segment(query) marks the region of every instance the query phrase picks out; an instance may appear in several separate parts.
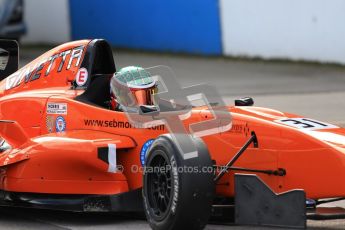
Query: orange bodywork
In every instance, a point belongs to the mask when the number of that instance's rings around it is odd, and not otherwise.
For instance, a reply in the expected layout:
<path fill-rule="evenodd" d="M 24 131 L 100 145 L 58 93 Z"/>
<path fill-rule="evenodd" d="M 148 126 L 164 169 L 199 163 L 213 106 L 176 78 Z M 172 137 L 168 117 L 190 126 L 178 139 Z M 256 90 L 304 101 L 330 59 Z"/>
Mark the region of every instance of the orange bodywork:
<path fill-rule="evenodd" d="M 71 86 L 83 62 L 89 55 L 87 51 L 91 40 L 83 40 L 65 44 L 49 51 L 0 82 L 0 135 L 13 147 L 0 154 L 0 189 L 4 191 L 61 194 L 119 194 L 142 187 L 142 172 L 136 169 L 141 166 L 140 151 L 145 142 L 169 131 L 164 125 L 148 128 L 137 128 L 132 126 L 123 112 L 113 111 L 75 100 L 76 97 L 84 93 L 85 89 Z M 335 127 L 305 131 L 276 121 L 277 120 L 302 117 L 269 109 L 254 107 L 242 107 L 228 106 L 232 116 L 232 128 L 228 131 L 203 137 L 213 160 L 219 165 L 225 165 L 243 145 L 254 130 L 259 142 L 259 147 L 250 146 L 243 156 L 236 162 L 235 166 L 271 170 L 282 168 L 288 173 L 284 176 L 257 174 L 276 192 L 282 192 L 292 189 L 304 189 L 310 198 L 345 197 L 345 186 L 339 178 L 345 178 L 345 129 Z M 109 165 L 98 158 L 98 149 L 111 145 L 116 146 L 116 163 L 123 166 L 123 171 L 109 172 Z M 217 195 L 234 196 L 233 177 L 234 171 L 223 176 L 217 187 Z M 192 116 L 185 122 L 186 125 L 208 119 L 210 114 L 206 107 L 193 108 Z M 53 113 L 48 109 L 50 105 L 66 106 L 63 110 Z"/>

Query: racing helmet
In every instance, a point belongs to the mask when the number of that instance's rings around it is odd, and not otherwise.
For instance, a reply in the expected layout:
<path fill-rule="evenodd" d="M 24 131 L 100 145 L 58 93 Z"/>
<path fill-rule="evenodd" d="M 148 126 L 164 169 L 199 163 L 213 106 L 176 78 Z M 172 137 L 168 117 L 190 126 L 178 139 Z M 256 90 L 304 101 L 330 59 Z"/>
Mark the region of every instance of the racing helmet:
<path fill-rule="evenodd" d="M 116 103 L 127 107 L 131 107 L 143 105 L 154 105 L 154 99 L 153 95 L 158 92 L 156 82 L 148 71 L 141 67 L 133 66 L 129 66 L 120 69 L 119 71 L 115 73 L 111 81 L 111 89 L 113 100 L 116 101 L 111 103 Z"/>

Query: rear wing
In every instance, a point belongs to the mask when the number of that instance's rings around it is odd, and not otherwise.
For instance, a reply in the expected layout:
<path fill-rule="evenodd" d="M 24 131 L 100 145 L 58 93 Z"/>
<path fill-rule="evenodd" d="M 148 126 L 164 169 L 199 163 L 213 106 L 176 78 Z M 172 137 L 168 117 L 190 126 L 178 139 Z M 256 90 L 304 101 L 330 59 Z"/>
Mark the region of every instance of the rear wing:
<path fill-rule="evenodd" d="M 18 70 L 19 64 L 19 47 L 18 43 L 14 40 L 6 40 L 0 39 L 0 81 Z"/>

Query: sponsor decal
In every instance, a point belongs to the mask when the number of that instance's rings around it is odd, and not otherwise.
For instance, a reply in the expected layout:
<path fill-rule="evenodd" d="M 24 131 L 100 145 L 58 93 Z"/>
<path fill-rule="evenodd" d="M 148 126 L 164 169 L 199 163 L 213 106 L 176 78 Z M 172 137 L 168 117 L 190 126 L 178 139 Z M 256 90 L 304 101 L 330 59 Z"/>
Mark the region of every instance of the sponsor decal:
<path fill-rule="evenodd" d="M 308 118 L 287 118 L 285 119 L 275 120 L 275 122 L 289 126 L 297 129 L 304 130 L 312 130 L 329 129 L 338 128 L 340 127 L 330 124 L 326 123 L 312 119 Z"/>
<path fill-rule="evenodd" d="M 67 103 L 58 103 L 48 102 L 46 112 L 47 110 L 47 114 L 52 114 L 67 115 Z"/>
<path fill-rule="evenodd" d="M 54 117 L 52 116 L 47 116 L 46 119 L 46 126 L 49 133 L 53 132 L 54 126 Z"/>
<path fill-rule="evenodd" d="M 250 135 L 250 129 L 248 124 L 247 122 L 244 128 L 244 130 L 245 136 L 246 136 Z"/>
<path fill-rule="evenodd" d="M 171 206 L 171 210 L 175 215 L 178 200 L 179 186 L 179 182 L 178 173 L 177 164 L 174 156 L 172 156 L 170 160 L 172 169 L 173 181 L 173 198 Z"/>
<path fill-rule="evenodd" d="M 244 126 L 239 124 L 233 124 L 230 130 L 229 131 L 229 132 L 236 133 L 242 133 L 244 129 Z"/>
<path fill-rule="evenodd" d="M 117 128 L 146 128 L 150 130 L 154 130 L 163 131 L 165 130 L 165 125 L 158 125 L 150 127 L 144 127 L 139 124 L 132 125 L 130 122 L 126 121 L 118 121 L 114 119 L 112 120 L 100 120 L 88 119 L 84 119 L 84 125 L 87 126 L 99 127 L 103 127 L 108 128 L 106 127 Z"/>
<path fill-rule="evenodd" d="M 56 124 L 56 130 L 57 132 L 61 132 L 65 131 L 66 127 L 66 122 L 64 118 L 65 117 L 59 116 L 56 119 L 55 126 Z"/>
<path fill-rule="evenodd" d="M 231 129 L 229 131 L 230 133 L 237 134 L 245 134 L 243 135 L 248 136 L 250 133 L 250 129 L 248 123 L 240 122 L 236 122 L 235 124 L 235 121 L 232 125 Z"/>
<path fill-rule="evenodd" d="M 86 83 L 88 79 L 88 71 L 84 68 L 82 68 L 78 70 L 75 81 L 77 82 L 75 83 L 79 86 L 84 86 Z"/>
<path fill-rule="evenodd" d="M 147 141 L 143 144 L 143 145 L 140 152 L 140 161 L 142 166 L 146 165 L 145 164 L 146 156 L 148 151 L 152 144 L 154 140 L 155 139 L 151 139 Z"/>
<path fill-rule="evenodd" d="M 72 49 L 63 51 L 59 53 L 53 55 L 46 59 L 40 61 L 33 65 L 30 65 L 21 69 L 13 74 L 6 78 L 5 86 L 5 90 L 9 90 L 18 86 L 23 82 L 25 84 L 32 81 L 36 80 L 44 76 L 44 77 L 48 76 L 51 72 L 53 68 L 58 73 L 62 71 L 63 69 L 68 70 L 73 66 L 78 67 L 81 62 L 81 59 L 83 55 L 84 46 L 79 46 Z M 44 67 L 47 70 L 43 71 Z"/>

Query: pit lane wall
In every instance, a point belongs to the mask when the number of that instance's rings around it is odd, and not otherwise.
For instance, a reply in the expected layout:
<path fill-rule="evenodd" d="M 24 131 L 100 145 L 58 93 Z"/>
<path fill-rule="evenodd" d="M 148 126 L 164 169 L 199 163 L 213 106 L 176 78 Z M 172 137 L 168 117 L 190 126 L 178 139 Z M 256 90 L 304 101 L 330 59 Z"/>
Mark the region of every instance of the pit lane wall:
<path fill-rule="evenodd" d="M 24 0 L 24 19 L 27 29 L 27 34 L 20 39 L 23 44 L 57 44 L 72 40 L 71 39 L 71 35 L 69 3 L 69 0 Z"/>
<path fill-rule="evenodd" d="M 154 0 L 139 1 L 135 0 L 117 0 L 113 1 L 105 0 L 25 0 L 25 16 L 28 27 L 28 35 L 22 39 L 24 43 L 60 43 L 73 39 L 105 37 L 113 46 L 141 50 L 148 50 L 179 53 L 187 53 L 205 55 L 220 55 L 240 57 L 257 57 L 267 59 L 285 59 L 340 63 L 345 65 L 345 27 L 343 23 L 345 19 L 345 0 L 259 0 L 172 0 L 168 1 Z"/>
<path fill-rule="evenodd" d="M 341 0 L 334 0 L 330 1 L 326 0 L 220 0 L 220 8 L 223 48 L 224 55 L 239 56 L 243 56 L 267 58 L 277 58 L 326 62 L 333 62 L 345 64 L 345 1 Z"/>
<path fill-rule="evenodd" d="M 159 51 L 191 53 L 198 54 L 219 55 L 222 53 L 220 31 L 220 24 L 218 0 L 146 0 L 142 1 L 134 0 L 118 0 L 114 1 L 104 0 L 84 0 L 82 5 L 80 1 L 70 0 L 71 14 L 72 36 L 74 40 L 87 37 L 102 37 L 106 38 L 115 46 L 128 48 Z"/>

